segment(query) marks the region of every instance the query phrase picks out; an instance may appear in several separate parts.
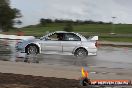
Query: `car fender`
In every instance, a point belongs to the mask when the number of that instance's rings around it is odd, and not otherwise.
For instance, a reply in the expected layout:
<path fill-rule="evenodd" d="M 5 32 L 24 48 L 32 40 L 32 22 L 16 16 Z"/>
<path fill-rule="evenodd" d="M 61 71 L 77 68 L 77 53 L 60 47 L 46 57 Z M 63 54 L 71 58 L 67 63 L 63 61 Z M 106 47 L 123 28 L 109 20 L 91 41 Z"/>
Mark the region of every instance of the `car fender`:
<path fill-rule="evenodd" d="M 87 50 L 88 53 L 88 47 L 84 46 L 78 46 L 74 48 L 72 53 L 74 54 L 76 50 L 80 48 L 85 48 L 83 49 Z"/>
<path fill-rule="evenodd" d="M 35 42 L 36 43 L 32 42 L 34 43 L 28 43 L 25 48 L 29 45 L 34 45 L 38 46 L 39 50 L 39 53 L 41 53 L 41 47 L 39 43 Z"/>
<path fill-rule="evenodd" d="M 92 42 L 85 41 L 87 42 L 83 42 L 82 41 L 81 46 L 79 46 L 75 47 L 72 53 L 74 54 L 76 50 L 76 49 L 81 48 L 85 48 L 83 49 L 87 50 L 88 53 L 91 49 L 95 49 L 96 48 L 94 43 Z"/>

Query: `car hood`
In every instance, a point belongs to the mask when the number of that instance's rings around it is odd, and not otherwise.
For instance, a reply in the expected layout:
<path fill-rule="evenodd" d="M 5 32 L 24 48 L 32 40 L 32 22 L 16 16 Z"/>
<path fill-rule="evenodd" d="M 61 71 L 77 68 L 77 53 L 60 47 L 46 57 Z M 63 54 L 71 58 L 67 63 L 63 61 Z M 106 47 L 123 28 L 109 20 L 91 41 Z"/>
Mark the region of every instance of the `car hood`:
<path fill-rule="evenodd" d="M 32 43 L 34 43 L 41 40 L 39 39 L 30 39 L 26 40 L 21 40 L 16 44 L 22 44 L 26 45 Z"/>
<path fill-rule="evenodd" d="M 39 39 L 31 39 L 33 40 L 28 40 L 29 43 L 33 43 L 38 42 L 41 40 Z"/>

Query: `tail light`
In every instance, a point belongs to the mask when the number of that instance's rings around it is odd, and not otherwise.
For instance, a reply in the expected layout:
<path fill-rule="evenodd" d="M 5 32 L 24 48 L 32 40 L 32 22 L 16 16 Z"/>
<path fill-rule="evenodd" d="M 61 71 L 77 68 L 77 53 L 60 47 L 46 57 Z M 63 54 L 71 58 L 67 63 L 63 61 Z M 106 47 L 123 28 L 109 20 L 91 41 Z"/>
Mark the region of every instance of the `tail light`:
<path fill-rule="evenodd" d="M 96 40 L 95 46 L 98 47 L 98 41 Z"/>

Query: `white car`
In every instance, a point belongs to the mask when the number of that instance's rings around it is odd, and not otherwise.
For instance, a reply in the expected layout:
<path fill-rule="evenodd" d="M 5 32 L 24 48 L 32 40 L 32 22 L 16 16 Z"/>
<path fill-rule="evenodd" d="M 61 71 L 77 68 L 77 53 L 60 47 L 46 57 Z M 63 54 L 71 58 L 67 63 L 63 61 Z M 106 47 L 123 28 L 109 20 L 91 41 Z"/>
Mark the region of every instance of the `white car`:
<path fill-rule="evenodd" d="M 97 55 L 97 50 L 96 41 L 98 40 L 98 36 L 94 36 L 87 39 L 83 36 L 78 33 L 71 32 L 59 31 L 55 31 L 57 32 L 53 32 L 48 34 L 44 36 L 39 39 L 29 40 L 28 41 L 26 40 L 21 41 L 16 44 L 16 50 L 19 52 L 29 54 L 42 54 L 40 53 L 47 54 L 51 54 L 68 55 L 73 55 L 77 57 L 85 57 L 89 55 Z"/>

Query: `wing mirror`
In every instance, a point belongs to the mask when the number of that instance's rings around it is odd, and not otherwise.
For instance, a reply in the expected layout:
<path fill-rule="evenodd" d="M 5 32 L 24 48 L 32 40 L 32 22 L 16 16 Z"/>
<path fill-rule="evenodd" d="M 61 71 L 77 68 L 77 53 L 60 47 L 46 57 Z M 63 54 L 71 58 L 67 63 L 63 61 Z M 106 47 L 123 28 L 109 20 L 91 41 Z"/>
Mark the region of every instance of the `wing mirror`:
<path fill-rule="evenodd" d="M 48 37 L 45 37 L 44 40 L 52 40 Z"/>
<path fill-rule="evenodd" d="M 52 40 L 48 37 L 41 37 L 40 40 Z"/>

